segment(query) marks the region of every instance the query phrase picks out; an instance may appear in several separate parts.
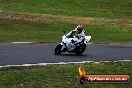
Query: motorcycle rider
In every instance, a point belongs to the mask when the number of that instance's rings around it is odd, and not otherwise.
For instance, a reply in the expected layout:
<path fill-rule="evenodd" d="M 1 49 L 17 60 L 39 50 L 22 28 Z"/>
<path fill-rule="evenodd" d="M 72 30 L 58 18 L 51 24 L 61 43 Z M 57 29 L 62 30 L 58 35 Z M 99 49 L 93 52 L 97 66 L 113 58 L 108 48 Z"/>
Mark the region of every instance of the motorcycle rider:
<path fill-rule="evenodd" d="M 70 41 L 73 41 L 71 42 L 75 44 L 81 42 L 85 37 L 85 32 L 82 25 L 78 25 L 75 29 L 68 33 L 66 36 L 69 36 L 69 39 L 71 36 L 72 40 Z M 76 37 L 73 37 L 74 36 Z"/>
<path fill-rule="evenodd" d="M 76 53 L 78 55 L 83 53 L 86 49 L 86 44 L 88 44 L 88 43 L 91 38 L 91 36 L 85 36 L 85 31 L 83 30 L 83 26 L 82 25 L 78 25 L 76 28 L 67 34 L 66 35 L 64 30 L 64 35 L 62 36 L 61 41 L 56 47 L 54 51 L 55 53 L 55 55 L 59 55 L 63 52 Z"/>

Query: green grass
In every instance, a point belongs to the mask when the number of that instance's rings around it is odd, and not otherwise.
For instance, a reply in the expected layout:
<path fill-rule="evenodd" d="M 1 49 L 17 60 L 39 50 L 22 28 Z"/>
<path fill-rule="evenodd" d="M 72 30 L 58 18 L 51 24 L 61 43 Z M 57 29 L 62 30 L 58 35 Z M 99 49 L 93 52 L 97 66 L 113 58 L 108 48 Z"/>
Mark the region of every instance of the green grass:
<path fill-rule="evenodd" d="M 1 19 L 0 26 L 0 41 L 8 42 L 11 41 L 28 41 L 43 42 L 56 42 L 57 40 L 59 41 L 61 37 L 62 34 L 63 36 L 63 32 L 62 31 L 66 30 L 62 28 L 70 29 L 68 26 L 70 26 L 66 23 L 53 23 L 55 22 L 51 23 L 41 23 L 31 22 L 19 20 L 13 20 L 7 19 L 9 20 Z M 57 26 L 60 25 L 62 26 Z"/>
<path fill-rule="evenodd" d="M 131 88 L 132 84 L 132 80 L 129 84 L 87 84 L 81 85 L 77 83 L 76 76 L 77 78 L 79 64 L 68 64 L 66 65 L 51 65 L 41 66 L 23 67 L 11 67 L 1 68 L 0 71 L 0 88 L 68 88 L 66 87 L 71 88 Z M 96 64 L 97 63 L 92 63 L 88 63 L 82 64 L 83 68 L 86 70 L 86 74 L 130 74 L 128 75 L 132 76 L 132 62 L 113 62 Z"/>
<path fill-rule="evenodd" d="M 109 17 L 113 18 L 117 17 L 122 18 L 132 18 L 132 0 L 60 0 L 62 1 L 58 0 L 0 0 L 0 10 L 3 11 L 13 11 L 17 12 L 32 13 L 41 13 L 52 14 L 69 16 L 86 16 L 103 17 Z"/>
<path fill-rule="evenodd" d="M 9 0 L 0 0 L 0 41 L 4 42 L 17 41 L 24 41 L 45 42 L 58 42 L 63 34 L 62 31 L 66 30 L 66 32 L 67 32 L 75 28 L 77 24 L 83 24 L 86 32 L 86 35 L 91 35 L 92 37 L 92 42 L 97 43 L 131 43 L 132 41 L 132 10 L 132 0 L 60 0 Z"/>
<path fill-rule="evenodd" d="M 76 24 L 68 23 L 69 22 L 64 22 L 57 20 L 56 22 L 53 18 L 51 22 L 35 22 L 19 20 L 5 19 L 0 19 L 0 41 L 6 42 L 17 41 L 26 41 L 43 42 L 59 42 L 60 39 L 63 34 L 64 29 L 67 32 L 75 28 Z M 119 42 L 126 43 L 131 42 L 132 38 L 132 32 L 131 27 L 124 26 L 120 26 L 102 25 L 85 25 L 85 26 L 86 35 L 91 35 L 92 37 L 92 42 L 97 43 L 102 43 Z"/>

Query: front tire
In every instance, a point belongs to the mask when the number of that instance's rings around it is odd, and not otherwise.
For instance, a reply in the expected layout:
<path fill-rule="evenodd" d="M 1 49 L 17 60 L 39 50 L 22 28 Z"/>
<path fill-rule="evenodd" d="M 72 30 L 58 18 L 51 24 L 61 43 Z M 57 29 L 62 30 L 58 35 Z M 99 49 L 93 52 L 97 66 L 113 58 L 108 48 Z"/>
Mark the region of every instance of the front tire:
<path fill-rule="evenodd" d="M 57 45 L 54 51 L 55 55 L 60 55 L 62 52 L 61 48 L 62 50 L 62 45 L 60 44 L 58 45 Z"/>

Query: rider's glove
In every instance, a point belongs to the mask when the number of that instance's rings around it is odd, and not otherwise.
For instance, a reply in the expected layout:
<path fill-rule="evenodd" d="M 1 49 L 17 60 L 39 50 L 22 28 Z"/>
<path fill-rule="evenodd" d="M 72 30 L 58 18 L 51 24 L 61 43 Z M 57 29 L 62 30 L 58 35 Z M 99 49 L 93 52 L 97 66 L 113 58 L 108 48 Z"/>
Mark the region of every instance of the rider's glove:
<path fill-rule="evenodd" d="M 76 32 L 74 29 L 72 32 L 72 34 Z"/>
<path fill-rule="evenodd" d="M 72 29 L 72 33 L 75 33 L 77 31 L 76 27 L 73 31 Z"/>
<path fill-rule="evenodd" d="M 77 31 L 77 28 L 75 28 L 74 31 Z"/>
<path fill-rule="evenodd" d="M 77 31 L 74 30 L 73 29 L 71 34 L 73 34 Z"/>

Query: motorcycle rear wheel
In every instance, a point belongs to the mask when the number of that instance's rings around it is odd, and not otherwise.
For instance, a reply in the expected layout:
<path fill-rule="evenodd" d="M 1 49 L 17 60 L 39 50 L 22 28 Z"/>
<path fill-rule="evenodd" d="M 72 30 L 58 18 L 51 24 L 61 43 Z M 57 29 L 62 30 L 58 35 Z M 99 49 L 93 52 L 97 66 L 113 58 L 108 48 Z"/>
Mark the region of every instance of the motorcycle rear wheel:
<path fill-rule="evenodd" d="M 78 48 L 77 46 L 76 54 L 79 55 L 83 53 L 86 49 L 86 44 L 84 44 L 80 45 Z"/>

